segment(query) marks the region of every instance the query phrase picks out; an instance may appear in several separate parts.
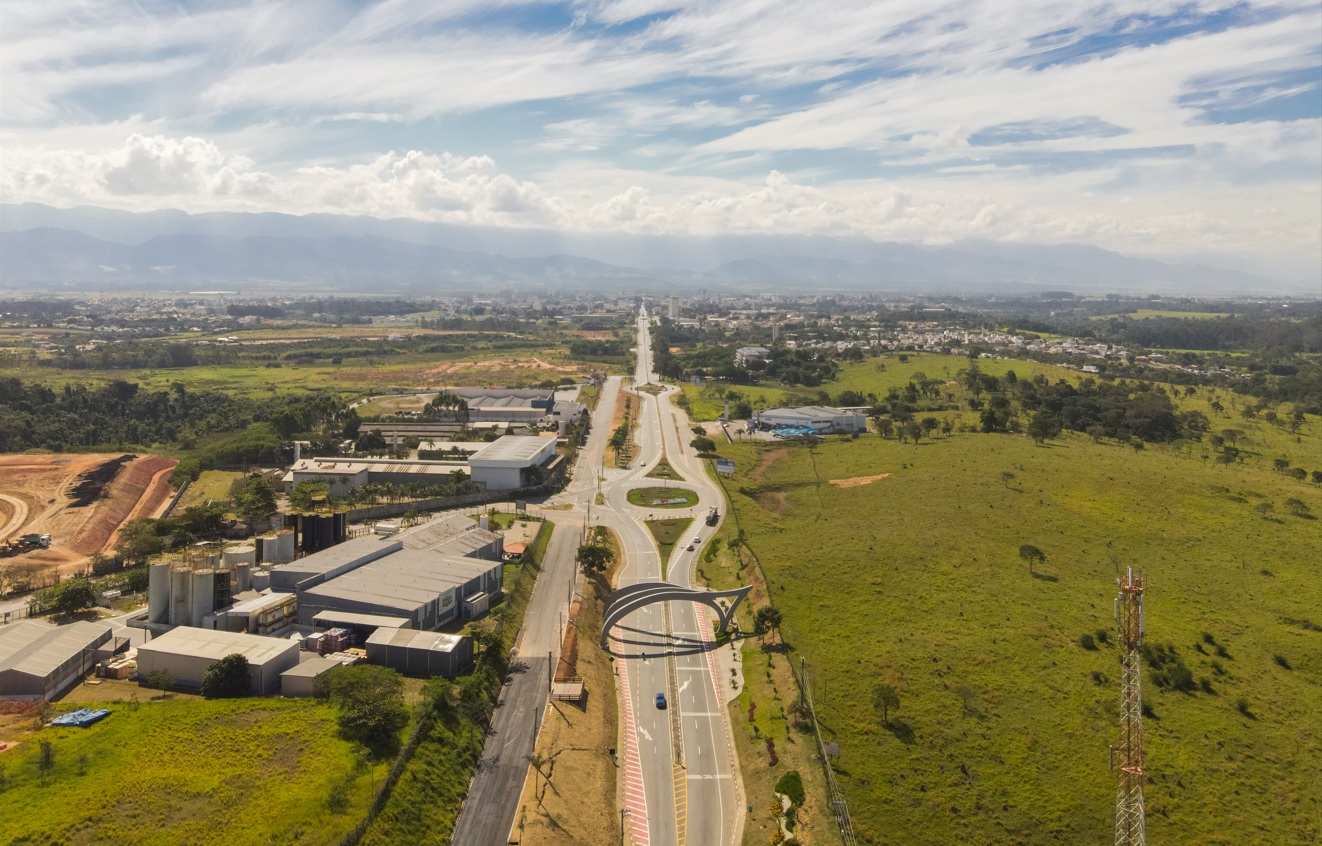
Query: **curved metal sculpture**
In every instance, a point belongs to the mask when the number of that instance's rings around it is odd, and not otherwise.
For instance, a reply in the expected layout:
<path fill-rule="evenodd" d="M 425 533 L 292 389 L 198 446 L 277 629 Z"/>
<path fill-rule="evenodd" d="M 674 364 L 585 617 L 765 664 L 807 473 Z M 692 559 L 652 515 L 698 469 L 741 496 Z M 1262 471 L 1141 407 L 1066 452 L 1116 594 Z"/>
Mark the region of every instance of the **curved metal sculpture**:
<path fill-rule="evenodd" d="M 751 589 L 751 585 L 724 591 L 709 591 L 685 587 L 666 582 L 645 582 L 618 589 L 611 594 L 607 604 L 599 641 L 600 646 L 605 650 L 611 628 L 628 614 L 654 603 L 669 601 L 694 601 L 707 605 L 717 613 L 719 622 L 718 631 L 725 632 L 741 601 Z M 728 609 L 722 609 L 717 601 L 720 597 L 732 599 Z"/>

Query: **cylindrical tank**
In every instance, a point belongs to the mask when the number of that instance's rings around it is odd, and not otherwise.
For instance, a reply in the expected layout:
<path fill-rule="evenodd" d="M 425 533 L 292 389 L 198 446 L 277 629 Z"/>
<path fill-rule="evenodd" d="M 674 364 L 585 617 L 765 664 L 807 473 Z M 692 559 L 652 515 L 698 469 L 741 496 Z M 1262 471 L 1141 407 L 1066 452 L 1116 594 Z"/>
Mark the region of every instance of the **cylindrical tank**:
<path fill-rule="evenodd" d="M 253 571 L 251 575 L 251 588 L 258 591 L 267 590 L 270 586 L 270 570 L 259 569 Z"/>
<path fill-rule="evenodd" d="M 255 545 L 246 543 L 233 545 L 225 549 L 223 556 L 223 563 L 232 566 L 241 563 L 255 564 L 257 560 L 257 551 Z"/>
<path fill-rule="evenodd" d="M 489 518 L 487 514 L 481 514 L 478 521 L 479 527 L 483 530 L 487 530 L 489 527 Z"/>
<path fill-rule="evenodd" d="M 275 563 L 289 563 L 295 559 L 295 533 L 293 529 L 284 529 L 277 533 L 274 553 L 269 560 Z"/>
<path fill-rule="evenodd" d="M 155 623 L 168 623 L 170 611 L 170 574 L 169 563 L 165 561 L 153 562 L 149 567 L 149 606 L 148 622 Z"/>
<path fill-rule="evenodd" d="M 254 564 L 244 561 L 236 564 L 234 569 L 235 575 L 235 592 L 240 593 L 250 589 L 252 583 L 251 578 Z"/>
<path fill-rule="evenodd" d="M 170 572 L 170 609 L 168 623 L 172 625 L 186 625 L 191 618 L 191 571 L 185 566 L 172 566 Z"/>
<path fill-rule="evenodd" d="M 209 568 L 195 570 L 191 574 L 191 597 L 190 620 L 189 625 L 196 627 L 202 627 L 204 617 L 211 614 L 214 610 L 214 596 L 216 571 Z"/>

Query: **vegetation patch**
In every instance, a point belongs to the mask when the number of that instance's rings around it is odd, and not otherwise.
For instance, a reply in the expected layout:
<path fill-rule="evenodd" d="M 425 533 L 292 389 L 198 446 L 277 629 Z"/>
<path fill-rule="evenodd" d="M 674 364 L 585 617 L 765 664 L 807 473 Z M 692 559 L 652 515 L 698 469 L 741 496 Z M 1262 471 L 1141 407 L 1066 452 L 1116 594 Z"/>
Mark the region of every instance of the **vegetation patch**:
<path fill-rule="evenodd" d="M 3 756 L 5 813 L 0 816 L 0 841 L 7 843 L 85 843 L 142 845 L 269 843 L 338 844 L 369 803 L 373 780 L 379 780 L 386 766 L 362 759 L 352 743 L 338 738 L 334 710 L 320 700 L 240 699 L 211 701 L 168 699 L 144 703 L 107 703 L 113 714 L 89 729 L 45 728 Z M 49 764 L 43 767 L 43 744 L 49 744 Z"/>
<path fill-rule="evenodd" d="M 656 542 L 662 566 L 662 578 L 666 579 L 666 571 L 669 559 L 675 544 L 681 542 L 686 536 L 687 529 L 693 521 L 692 518 L 671 518 L 645 521 Z"/>
<path fill-rule="evenodd" d="M 674 481 L 683 481 L 683 477 L 677 472 L 673 468 L 665 457 L 662 457 L 654 467 L 648 472 L 647 477 Z"/>
<path fill-rule="evenodd" d="M 698 497 L 694 491 L 681 488 L 653 487 L 635 488 L 628 491 L 627 496 L 629 503 L 638 506 L 652 508 L 686 508 L 696 504 Z"/>

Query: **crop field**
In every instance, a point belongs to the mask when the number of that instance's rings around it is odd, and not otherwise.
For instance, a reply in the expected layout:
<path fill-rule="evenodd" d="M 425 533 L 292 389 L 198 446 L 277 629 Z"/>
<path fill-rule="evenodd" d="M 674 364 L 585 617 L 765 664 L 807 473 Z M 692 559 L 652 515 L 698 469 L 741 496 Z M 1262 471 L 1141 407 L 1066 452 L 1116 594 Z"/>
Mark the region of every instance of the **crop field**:
<path fill-rule="evenodd" d="M 1100 844 L 1112 842 L 1113 775 L 1108 769 L 1108 747 L 1116 741 L 1119 671 L 1113 614 L 1116 576 L 1128 565 L 1147 569 L 1147 641 L 1166 665 L 1144 663 L 1148 830 L 1154 843 L 1307 844 L 1322 838 L 1322 784 L 1316 778 L 1322 735 L 1322 489 L 1274 470 L 1271 457 L 1283 452 L 1303 466 L 1322 465 L 1318 419 L 1310 417 L 1295 435 L 1261 422 L 1214 420 L 1214 427 L 1238 425 L 1261 449 L 1245 463 L 1223 466 L 1202 459 L 1199 447 L 1149 446 L 1142 451 L 1069 433 L 1041 447 L 1025 436 L 958 433 L 913 445 L 869 436 L 804 444 L 720 443 L 718 453 L 735 459 L 739 473 L 724 483 L 735 511 L 720 533 L 727 541 L 740 526 L 765 569 L 794 667 L 806 657 L 825 738 L 839 742 L 838 776 L 862 844 Z M 796 692 L 778 655 L 773 664 L 750 649 L 745 662 L 746 693 L 730 707 L 739 714 L 758 704 L 739 754 L 752 791 L 762 772 L 778 773 L 759 744 L 769 737 L 783 753 L 812 746 L 782 715 Z M 717 588 L 739 583 L 728 550 L 703 566 Z M 872 702 L 877 683 L 891 684 L 901 699 L 887 724 Z M 1187 692 L 1156 683 L 1177 662 L 1191 674 Z M 1046 560 L 1031 567 L 1018 553 L 1022 544 L 1039 547 Z"/>
<path fill-rule="evenodd" d="M 109 704 L 113 715 L 89 729 L 46 728 L 0 756 L 9 783 L 3 794 L 6 812 L 0 815 L 0 842 L 34 844 L 123 844 L 129 846 L 260 843 L 338 844 L 364 813 L 375 782 L 379 782 L 389 764 L 360 761 L 349 742 L 338 739 L 333 708 L 320 700 L 188 700 Z M 44 784 L 38 765 L 38 741 L 51 741 L 56 765 Z"/>
<path fill-rule="evenodd" d="M 818 404 L 817 393 L 823 390 L 833 395 L 849 390 L 883 396 L 890 387 L 903 387 L 919 372 L 932 379 L 952 379 L 958 371 L 969 367 L 971 361 L 964 356 L 935 353 L 904 353 L 908 360 L 902 363 L 896 353 L 879 358 L 841 364 L 838 379 L 813 388 L 787 386 L 770 383 L 758 385 L 728 385 L 721 383 L 709 383 L 701 387 L 685 382 L 681 387 L 689 405 L 688 412 L 695 421 L 715 420 L 724 411 L 719 389 L 739 392 L 755 409 L 777 407 L 798 397 Z M 1085 374 L 1067 368 L 1024 360 L 1000 359 L 981 359 L 976 363 L 982 372 L 999 377 L 1012 370 L 1021 378 L 1029 378 L 1039 373 L 1054 381 L 1061 379 L 1076 381 Z"/>

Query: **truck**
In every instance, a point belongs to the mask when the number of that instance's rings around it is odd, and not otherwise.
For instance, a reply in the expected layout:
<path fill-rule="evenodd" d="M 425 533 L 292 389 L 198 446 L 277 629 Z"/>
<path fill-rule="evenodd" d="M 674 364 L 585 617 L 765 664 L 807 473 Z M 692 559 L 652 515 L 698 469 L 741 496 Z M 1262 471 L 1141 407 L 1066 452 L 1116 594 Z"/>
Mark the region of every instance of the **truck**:
<path fill-rule="evenodd" d="M 719 521 L 719 510 L 715 507 L 711 507 L 706 517 L 706 525 L 711 526 L 715 526 Z"/>

